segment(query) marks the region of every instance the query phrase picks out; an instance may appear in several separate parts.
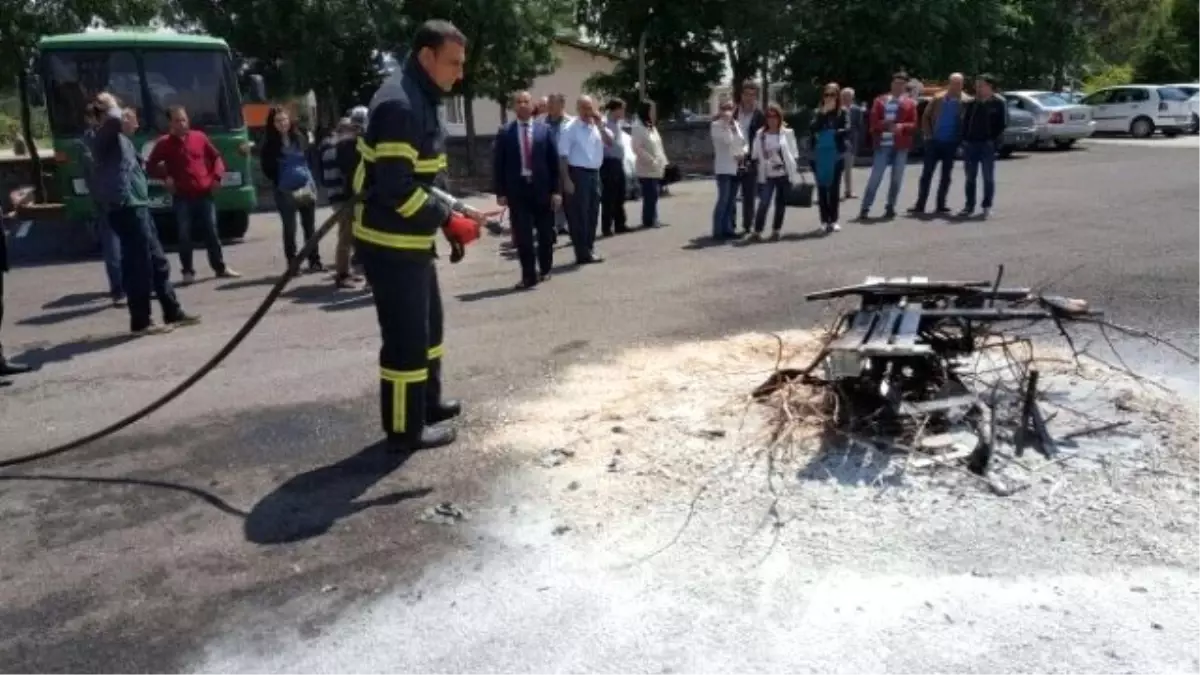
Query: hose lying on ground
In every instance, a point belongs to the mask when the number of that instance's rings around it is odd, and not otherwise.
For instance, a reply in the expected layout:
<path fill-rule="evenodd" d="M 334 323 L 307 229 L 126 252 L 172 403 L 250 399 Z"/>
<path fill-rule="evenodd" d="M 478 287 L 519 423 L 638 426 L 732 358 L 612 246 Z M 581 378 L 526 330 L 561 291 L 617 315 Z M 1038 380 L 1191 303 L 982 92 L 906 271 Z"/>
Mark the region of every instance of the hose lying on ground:
<path fill-rule="evenodd" d="M 300 265 L 318 245 L 320 240 L 362 199 L 357 197 L 338 207 L 322 224 L 291 261 L 286 271 L 278 280 L 254 312 L 226 344 L 194 373 L 162 396 L 142 408 L 107 426 L 90 434 L 46 450 L 13 458 L 0 460 L 0 469 L 42 460 L 79 448 L 116 433 L 150 415 L 188 390 L 217 366 L 248 336 L 279 297 L 291 280 L 298 276 Z"/>

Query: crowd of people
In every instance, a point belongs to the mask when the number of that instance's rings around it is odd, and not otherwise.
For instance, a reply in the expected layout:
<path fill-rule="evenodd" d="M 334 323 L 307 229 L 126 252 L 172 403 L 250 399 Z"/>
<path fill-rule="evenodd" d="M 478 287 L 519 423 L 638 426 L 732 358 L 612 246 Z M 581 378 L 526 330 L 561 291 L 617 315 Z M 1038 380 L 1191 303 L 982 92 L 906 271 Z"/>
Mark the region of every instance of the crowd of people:
<path fill-rule="evenodd" d="M 643 101 L 627 132 L 626 103 L 620 99 L 608 100 L 601 115 L 592 96 L 581 96 L 576 103 L 576 117 L 566 114 L 566 99 L 561 93 L 548 96 L 535 103 L 530 92 L 522 91 L 513 96 L 514 120 L 498 130 L 493 152 L 493 191 L 498 205 L 508 210 L 513 242 L 522 271 L 517 289 L 529 289 L 549 279 L 557 236 L 569 236 L 576 264 L 587 265 L 603 262 L 595 247 L 596 236 L 605 237 L 628 232 L 626 151 L 634 152 L 633 165 L 642 196 L 640 227 L 659 227 L 658 199 L 669 161 L 658 128 L 655 102 Z"/>
<path fill-rule="evenodd" d="M 889 178 L 883 218 L 894 218 L 910 151 L 917 133 L 923 134 L 924 156 L 918 200 L 908 211 L 909 215 L 925 214 L 933 173 L 941 166 L 935 213 L 951 213 L 947 203 L 953 167 L 961 148 L 964 157 L 965 175 L 964 205 L 957 215 L 964 218 L 975 215 L 978 175 L 983 174 L 982 218 L 989 217 L 995 194 L 994 168 L 997 150 L 1007 122 L 1007 104 L 997 94 L 995 78 L 985 74 L 976 78 L 974 98 L 964 93 L 964 77 L 959 72 L 951 75 L 947 89 L 931 99 L 918 120 L 918 104 L 906 73 L 899 72 L 893 75 L 888 92 L 875 98 L 868 109 L 856 102 L 854 89 L 831 82 L 822 88 L 821 99 L 812 113 L 808 131 L 807 158 L 803 157 L 794 131 L 786 124 L 782 108 L 773 103 L 760 107 L 758 85 L 747 81 L 743 86 L 738 103 L 723 101 L 711 125 L 716 198 L 712 213 L 711 236 L 718 240 L 762 240 L 768 213 L 773 209 L 771 240 L 780 238 L 788 204 L 810 205 L 814 186 L 821 230 L 826 234 L 840 231 L 840 201 L 854 198 L 852 169 L 862 143 L 869 143 L 872 150 L 871 168 L 858 213 L 859 220 L 868 220 L 886 173 Z M 735 221 L 740 192 L 741 230 Z"/>

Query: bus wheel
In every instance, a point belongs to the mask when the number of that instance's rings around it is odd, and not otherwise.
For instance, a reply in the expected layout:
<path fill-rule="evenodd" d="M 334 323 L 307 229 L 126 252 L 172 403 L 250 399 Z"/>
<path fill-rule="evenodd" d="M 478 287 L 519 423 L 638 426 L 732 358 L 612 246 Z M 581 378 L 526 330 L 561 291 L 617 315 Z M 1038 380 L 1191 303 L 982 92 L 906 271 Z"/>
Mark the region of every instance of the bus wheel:
<path fill-rule="evenodd" d="M 225 211 L 218 214 L 218 230 L 219 236 L 222 241 L 231 241 L 243 239 L 248 231 L 250 214 L 245 211 Z"/>

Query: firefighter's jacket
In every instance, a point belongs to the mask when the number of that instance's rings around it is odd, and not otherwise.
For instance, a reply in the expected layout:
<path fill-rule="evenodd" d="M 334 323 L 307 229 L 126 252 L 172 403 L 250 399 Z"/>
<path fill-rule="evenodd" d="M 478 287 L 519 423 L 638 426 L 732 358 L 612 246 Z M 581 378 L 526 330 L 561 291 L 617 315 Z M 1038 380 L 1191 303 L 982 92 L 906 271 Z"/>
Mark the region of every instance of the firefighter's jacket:
<path fill-rule="evenodd" d="M 435 237 L 451 215 L 450 207 L 426 191 L 427 186 L 444 186 L 447 161 L 445 150 L 445 132 L 441 117 L 442 92 L 415 59 L 409 58 L 402 67 L 387 78 L 372 99 L 367 127 L 357 143 L 359 159 L 352 182 L 354 193 L 368 192 L 366 198 L 356 209 L 353 233 L 358 244 L 423 256 L 433 256 Z"/>

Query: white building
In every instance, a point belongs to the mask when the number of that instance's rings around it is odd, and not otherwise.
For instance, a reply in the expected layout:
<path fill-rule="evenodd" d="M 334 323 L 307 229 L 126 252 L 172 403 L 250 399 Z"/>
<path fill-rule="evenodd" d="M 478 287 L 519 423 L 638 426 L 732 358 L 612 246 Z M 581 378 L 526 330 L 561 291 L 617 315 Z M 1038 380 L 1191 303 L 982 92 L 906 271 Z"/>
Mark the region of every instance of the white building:
<path fill-rule="evenodd" d="M 571 108 L 575 99 L 585 93 L 584 82 L 595 73 L 611 73 L 619 61 L 619 56 L 602 48 L 569 38 L 558 38 L 554 48 L 559 65 L 553 73 L 537 78 L 530 89 L 535 98 L 555 93 L 564 94 Z M 496 101 L 488 99 L 475 99 L 473 106 L 475 129 L 478 134 L 493 134 L 501 123 L 500 108 Z M 459 96 L 446 100 L 447 133 L 452 136 L 466 136 L 463 99 Z"/>

